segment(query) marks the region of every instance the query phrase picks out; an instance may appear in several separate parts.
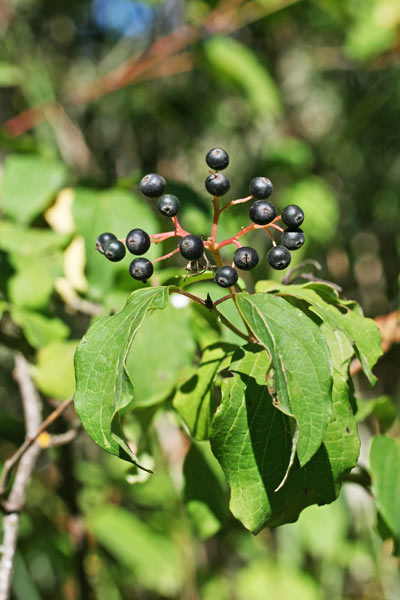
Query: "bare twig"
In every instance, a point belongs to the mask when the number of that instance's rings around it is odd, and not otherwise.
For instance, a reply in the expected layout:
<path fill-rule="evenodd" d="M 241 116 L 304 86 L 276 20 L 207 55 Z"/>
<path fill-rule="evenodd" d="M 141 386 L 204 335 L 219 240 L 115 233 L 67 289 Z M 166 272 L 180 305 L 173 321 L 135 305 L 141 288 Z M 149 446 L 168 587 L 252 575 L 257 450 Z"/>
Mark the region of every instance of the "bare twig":
<path fill-rule="evenodd" d="M 7 513 L 3 520 L 3 534 L 2 557 L 0 563 L 0 600 L 7 600 L 9 596 L 19 525 L 19 513 L 25 501 L 25 494 L 41 448 L 38 444 L 33 444 L 25 453 L 21 459 L 8 500 L 3 506 Z M 29 364 L 21 354 L 16 354 L 14 375 L 20 390 L 24 413 L 24 417 L 27 436 L 32 437 L 39 426 L 41 419 L 41 406 L 40 399 L 29 373 Z"/>
<path fill-rule="evenodd" d="M 72 396 L 61 404 L 36 428 L 31 435 L 28 429 L 26 431 L 27 434 L 24 442 L 18 449 L 5 463 L 0 479 L 0 497 L 4 495 L 6 492 L 7 483 L 9 475 L 12 469 L 18 462 L 25 453 L 37 439 L 65 410 L 73 401 L 73 397 Z"/>

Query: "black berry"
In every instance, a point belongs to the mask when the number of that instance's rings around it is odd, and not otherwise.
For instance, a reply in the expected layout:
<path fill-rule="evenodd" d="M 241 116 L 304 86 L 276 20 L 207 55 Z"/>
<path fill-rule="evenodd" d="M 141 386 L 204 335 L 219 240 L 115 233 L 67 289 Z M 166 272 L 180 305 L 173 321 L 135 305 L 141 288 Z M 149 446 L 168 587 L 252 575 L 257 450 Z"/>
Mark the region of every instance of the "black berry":
<path fill-rule="evenodd" d="M 291 255 L 289 250 L 283 246 L 273 246 L 269 251 L 267 255 L 267 259 L 271 267 L 277 270 L 282 270 L 286 268 L 289 264 L 291 260 Z"/>
<path fill-rule="evenodd" d="M 229 266 L 222 266 L 217 269 L 215 275 L 215 280 L 218 285 L 222 287 L 227 288 L 235 285 L 238 279 L 238 273 L 233 267 Z"/>
<path fill-rule="evenodd" d="M 164 194 L 157 200 L 157 205 L 159 212 L 165 216 L 170 217 L 174 217 L 178 213 L 180 205 L 179 201 L 177 197 L 171 194 Z"/>
<path fill-rule="evenodd" d="M 233 259 L 235 266 L 242 270 L 249 270 L 253 268 L 257 265 L 259 261 L 259 257 L 257 251 L 250 247 L 243 247 L 236 249 Z"/>
<path fill-rule="evenodd" d="M 138 228 L 130 231 L 126 238 L 126 246 L 129 251 L 130 252 L 135 255 L 141 255 L 146 253 L 150 247 L 151 242 L 148 234 L 143 230 Z"/>
<path fill-rule="evenodd" d="M 102 253 L 104 253 L 105 247 L 108 242 L 112 240 L 116 240 L 117 239 L 115 235 L 111 233 L 106 232 L 99 235 L 96 241 L 96 249 Z"/>
<path fill-rule="evenodd" d="M 251 180 L 249 188 L 250 194 L 252 194 L 255 198 L 260 199 L 264 199 L 268 198 L 271 194 L 273 190 L 273 186 L 271 182 L 268 178 L 264 177 L 257 177 Z"/>
<path fill-rule="evenodd" d="M 211 174 L 206 178 L 205 182 L 205 186 L 207 190 L 211 195 L 216 196 L 221 196 L 225 194 L 229 191 L 230 187 L 230 183 L 228 179 L 224 174 L 220 173 Z"/>
<path fill-rule="evenodd" d="M 227 152 L 221 148 L 213 148 L 207 153 L 206 158 L 207 165 L 211 168 L 217 170 L 222 170 L 226 168 L 229 164 L 229 156 Z"/>
<path fill-rule="evenodd" d="M 275 218 L 276 214 L 276 207 L 269 202 L 265 200 L 256 200 L 251 206 L 249 210 L 249 216 L 252 221 L 257 224 L 261 225 L 265 225 L 271 222 Z"/>
<path fill-rule="evenodd" d="M 192 235 L 186 235 L 181 241 L 179 247 L 181 255 L 186 259 L 191 260 L 195 260 L 200 259 L 204 252 L 204 245 L 202 240 L 198 236 Z"/>
<path fill-rule="evenodd" d="M 283 232 L 280 240 L 283 245 L 290 250 L 294 251 L 301 248 L 305 241 L 305 234 L 301 229 L 293 230 L 288 229 Z"/>
<path fill-rule="evenodd" d="M 123 259 L 126 253 L 125 246 L 123 243 L 116 239 L 113 239 L 105 244 L 104 250 L 104 254 L 108 260 L 113 262 L 117 262 Z"/>
<path fill-rule="evenodd" d="M 282 210 L 281 217 L 282 221 L 290 228 L 298 228 L 303 223 L 304 219 L 304 212 L 299 206 L 295 205 L 288 205 Z"/>
<path fill-rule="evenodd" d="M 160 196 L 165 192 L 166 186 L 166 181 L 161 175 L 157 174 L 149 174 L 144 176 L 140 183 L 140 189 L 142 193 L 148 197 L 152 198 Z"/>
<path fill-rule="evenodd" d="M 146 282 L 148 278 L 152 276 L 154 269 L 152 262 L 145 258 L 141 257 L 135 259 L 130 263 L 129 270 L 130 275 L 136 280 Z"/>

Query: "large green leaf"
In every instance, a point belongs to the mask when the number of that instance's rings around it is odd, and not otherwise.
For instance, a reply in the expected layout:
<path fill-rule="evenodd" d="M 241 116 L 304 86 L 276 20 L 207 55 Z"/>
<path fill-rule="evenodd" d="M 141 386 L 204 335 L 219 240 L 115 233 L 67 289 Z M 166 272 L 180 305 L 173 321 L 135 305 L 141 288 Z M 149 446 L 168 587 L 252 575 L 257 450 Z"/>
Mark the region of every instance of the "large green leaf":
<path fill-rule="evenodd" d="M 332 367 L 327 345 L 318 326 L 301 311 L 282 299 L 268 294 L 259 294 L 250 295 L 243 293 L 237 296 L 239 309 L 260 344 L 266 348 L 271 358 L 274 371 L 273 381 L 270 385 L 275 397 L 275 402 L 281 411 L 297 420 L 298 432 L 297 454 L 301 465 L 306 464 L 319 448 L 326 430 L 332 410 Z"/>
<path fill-rule="evenodd" d="M 73 361 L 74 354 L 78 343 L 77 339 L 67 341 L 54 341 L 41 348 L 37 354 L 37 363 L 33 370 L 33 374 L 35 382 L 40 390 L 47 395 L 60 399 L 66 399 L 73 394 L 75 387 Z"/>
<path fill-rule="evenodd" d="M 375 383 L 376 379 L 371 370 L 378 359 L 382 354 L 381 338 L 378 327 L 374 321 L 363 316 L 361 311 L 352 309 L 355 303 L 351 303 L 351 309 L 340 299 L 336 291 L 331 286 L 312 283 L 307 283 L 302 285 L 293 285 L 287 286 L 280 284 L 274 284 L 274 288 L 278 291 L 280 296 L 291 296 L 304 301 L 309 305 L 310 310 L 320 317 L 327 324 L 344 332 L 350 339 L 359 358 L 365 373 L 371 384 Z M 262 285 L 257 288 L 262 290 Z"/>
<path fill-rule="evenodd" d="M 358 456 L 359 442 L 346 388 L 336 381 L 336 375 L 346 363 L 346 351 L 341 351 L 334 367 L 333 407 L 332 414 L 323 443 L 310 461 L 302 468 L 296 458 L 283 486 L 276 491 L 285 475 L 292 450 L 291 418 L 278 410 L 265 384 L 266 374 L 272 364 L 264 351 L 257 347 L 248 346 L 237 350 L 230 366 L 233 376 L 224 380 L 222 387 L 222 401 L 212 422 L 210 436 L 211 446 L 225 473 L 231 488 L 230 510 L 251 531 L 256 533 L 266 526 L 272 527 L 296 520 L 301 510 L 312 504 L 324 504 L 332 502 L 338 496 L 342 476 L 355 465 Z M 336 342 L 329 340 L 333 353 Z"/>
<path fill-rule="evenodd" d="M 133 386 L 126 372 L 125 366 L 126 358 L 134 337 L 149 310 L 166 308 L 168 300 L 168 287 L 156 287 L 137 290 L 130 295 L 123 310 L 113 316 L 100 318 L 91 326 L 81 341 L 75 356 L 76 390 L 74 398 L 76 410 L 87 432 L 98 445 L 107 451 L 126 460 L 132 460 L 136 465 L 136 460 L 125 439 L 121 430 L 120 421 L 121 412 L 130 404 L 133 398 Z"/>
<path fill-rule="evenodd" d="M 21 327 L 27 340 L 33 347 L 38 348 L 45 346 L 51 342 L 65 339 L 68 335 L 70 330 L 66 324 L 59 318 L 49 318 L 39 313 L 15 307 L 11 307 L 11 315 L 14 322 Z"/>
<path fill-rule="evenodd" d="M 126 566 L 132 573 L 136 582 L 147 589 L 157 592 L 164 597 L 176 597 L 179 591 L 183 577 L 179 555 L 173 542 L 169 537 L 153 529 L 141 519 L 121 507 L 110 505 L 98 506 L 94 511 L 87 515 L 87 522 L 90 530 L 101 545 L 120 563 Z"/>
<path fill-rule="evenodd" d="M 370 464 L 373 486 L 377 508 L 381 514 L 386 524 L 389 528 L 398 542 L 400 541 L 400 521 L 399 517 L 400 511 L 400 440 L 379 435 L 374 437 L 371 448 L 370 455 Z"/>
<path fill-rule="evenodd" d="M 5 162 L 2 189 L 2 199 L 1 203 L 3 212 L 20 223 L 28 223 L 41 212 L 49 203 L 54 195 L 63 184 L 66 178 L 66 169 L 62 163 L 54 160 L 50 160 L 34 155 L 11 155 Z"/>
<path fill-rule="evenodd" d="M 112 289 L 116 273 L 123 272 L 127 275 L 129 262 L 133 257 L 128 253 L 124 260 L 114 263 L 107 261 L 103 255 L 95 250 L 95 242 L 98 235 L 103 232 L 112 232 L 119 238 L 124 238 L 131 229 L 139 227 L 152 234 L 157 232 L 157 221 L 147 199 L 140 199 L 133 194 L 117 188 L 101 191 L 79 188 L 74 191 L 73 215 L 78 233 L 84 237 L 86 253 L 86 274 L 89 286 L 89 294 L 94 298 L 101 300 L 107 292 Z M 153 244 L 146 257 L 151 260 L 159 255 L 159 246 Z M 130 284 L 132 289 L 140 284 L 131 279 Z M 129 274 L 126 279 L 130 279 Z"/>
<path fill-rule="evenodd" d="M 137 334 L 134 346 L 128 354 L 126 362 L 127 373 L 134 383 L 135 389 L 135 406 L 154 404 L 169 395 L 179 373 L 182 368 L 192 364 L 196 348 L 193 337 L 190 333 L 191 317 L 190 306 L 175 308 L 171 302 L 163 311 L 153 311 L 144 322 Z M 140 352 L 136 352 L 136 347 L 140 347 Z"/>
<path fill-rule="evenodd" d="M 217 372 L 226 356 L 233 352 L 235 346 L 227 344 L 222 344 L 216 343 L 205 349 L 199 365 L 193 368 L 190 374 L 179 386 L 173 400 L 173 405 L 176 411 L 181 415 L 189 429 L 192 436 L 197 440 L 203 440 L 208 439 L 209 426 L 216 408 L 216 402 L 213 389 L 213 382 Z"/>
<path fill-rule="evenodd" d="M 41 309 L 46 307 L 53 291 L 55 279 L 63 274 L 63 256 L 59 251 L 45 256 L 32 256 L 31 258 L 12 255 L 10 260 L 17 272 L 8 280 L 8 291 L 11 301 L 18 306 L 30 309 Z"/>

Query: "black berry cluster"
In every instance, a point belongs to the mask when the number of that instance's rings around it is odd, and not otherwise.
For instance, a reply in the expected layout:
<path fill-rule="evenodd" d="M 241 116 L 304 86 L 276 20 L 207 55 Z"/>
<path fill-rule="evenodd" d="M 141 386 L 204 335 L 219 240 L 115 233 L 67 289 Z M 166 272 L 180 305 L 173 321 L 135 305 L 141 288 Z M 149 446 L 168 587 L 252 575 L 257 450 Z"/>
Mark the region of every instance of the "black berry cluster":
<path fill-rule="evenodd" d="M 160 214 L 173 220 L 174 230 L 169 232 L 150 235 L 141 228 L 133 228 L 127 235 L 125 240 L 119 240 L 114 234 L 106 232 L 99 235 L 96 241 L 96 249 L 112 262 L 123 260 L 127 250 L 138 257 L 130 262 L 129 273 L 136 280 L 146 282 L 152 275 L 154 270 L 153 263 L 167 258 L 178 252 L 188 262 L 186 267 L 187 273 L 198 274 L 205 271 L 211 271 L 216 283 L 224 288 L 235 286 L 238 280 L 238 270 L 249 271 L 259 264 L 260 258 L 256 250 L 249 246 L 242 246 L 239 239 L 247 233 L 255 229 L 262 229 L 267 232 L 272 241 L 272 245 L 266 257 L 269 264 L 273 269 L 284 270 L 291 262 L 291 252 L 300 249 L 306 240 L 301 227 L 305 215 L 298 205 L 287 205 L 278 217 L 276 207 L 269 200 L 273 190 L 271 180 L 265 177 L 256 177 L 251 180 L 249 187 L 250 196 L 231 201 L 221 207 L 219 198 L 230 190 L 230 182 L 227 176 L 219 172 L 229 167 L 229 154 L 223 148 L 213 148 L 206 154 L 206 162 L 211 170 L 205 181 L 206 190 L 213 196 L 214 215 L 211 236 L 207 238 L 191 234 L 183 229 L 177 217 L 180 207 L 179 199 L 175 195 L 166 193 L 167 182 L 161 175 L 154 173 L 144 176 L 139 185 L 141 192 L 150 199 L 157 199 L 156 205 Z M 219 217 L 223 211 L 234 206 L 254 199 L 249 209 L 250 226 L 244 226 L 235 235 L 221 242 L 216 240 Z M 150 248 L 152 243 L 156 244 L 173 237 L 181 239 L 176 249 L 152 262 L 143 256 Z M 236 245 L 232 265 L 221 265 L 220 248 L 231 244 Z M 273 230 L 281 231 L 280 246 L 274 240 Z M 275 223 L 282 220 L 286 230 Z"/>

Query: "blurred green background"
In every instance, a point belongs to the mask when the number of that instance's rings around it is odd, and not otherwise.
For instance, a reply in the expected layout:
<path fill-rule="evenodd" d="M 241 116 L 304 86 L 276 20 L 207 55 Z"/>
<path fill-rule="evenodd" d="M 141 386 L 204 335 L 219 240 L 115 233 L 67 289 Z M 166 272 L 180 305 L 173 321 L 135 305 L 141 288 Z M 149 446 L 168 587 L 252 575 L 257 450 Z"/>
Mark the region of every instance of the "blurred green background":
<path fill-rule="evenodd" d="M 20 349 L 32 362 L 34 379 L 43 397 L 44 415 L 74 391 L 72 358 L 76 345 L 95 316 L 122 307 L 129 292 L 139 286 L 127 275 L 127 262 L 108 264 L 93 248 L 98 233 L 110 230 L 121 238 L 134 226 L 155 233 L 170 227 L 137 189 L 143 174 L 157 171 L 167 178 L 169 191 L 180 196 L 182 225 L 193 233 L 209 235 L 211 204 L 203 185 L 208 172 L 204 159 L 207 150 L 218 145 L 229 151 L 231 191 L 227 199 L 244 197 L 251 177 L 265 175 L 273 181 L 275 205 L 298 204 L 304 209 L 307 243 L 293 258 L 294 266 L 309 258 L 321 263 L 321 273 L 310 265 L 309 271 L 342 287 L 344 296 L 360 301 L 366 316 L 374 317 L 398 310 L 400 251 L 400 111 L 399 29 L 400 7 L 398 0 L 256 0 L 135 2 L 128 0 L 3 0 L 0 7 L 0 108 L 1 128 L 0 327 L 0 461 L 4 461 L 25 438 L 18 390 L 12 377 L 13 353 Z M 130 356 L 128 367 L 136 380 L 137 408 L 126 424 L 144 460 L 157 467 L 154 477 L 131 472 L 128 465 L 102 452 L 82 433 L 73 444 L 42 452 L 22 519 L 13 587 L 15 600 L 98 598 L 104 600 L 173 598 L 214 600 L 315 599 L 398 599 L 400 592 L 399 560 L 391 555 L 393 544 L 378 537 L 372 500 L 361 487 L 349 483 L 333 506 L 307 508 L 297 523 L 252 536 L 228 514 L 228 490 L 206 443 L 190 445 L 181 425 L 169 410 L 176 380 L 189 369 L 200 348 L 218 337 L 218 326 L 194 306 L 170 307 L 168 320 L 163 313 L 153 314 L 139 334 L 140 355 Z M 399 348 L 395 344 L 375 369 L 380 381 L 372 393 L 361 376 L 356 382 L 362 443 L 361 463 L 366 466 L 371 435 L 388 430 L 398 436 Z M 246 205 L 225 212 L 221 221 L 221 240 L 248 223 Z M 175 257 L 157 269 L 152 284 L 162 284 L 185 272 L 182 260 Z M 252 278 L 245 277 L 250 290 L 258 279 L 281 277 L 261 260 Z M 200 491 L 203 472 L 212 470 L 216 488 Z M 269 244 L 262 236 L 245 238 L 265 256 Z M 60 433 L 74 423 L 74 414 L 67 413 L 53 428 Z M 199 294 L 223 295 L 213 284 L 194 285 Z"/>

